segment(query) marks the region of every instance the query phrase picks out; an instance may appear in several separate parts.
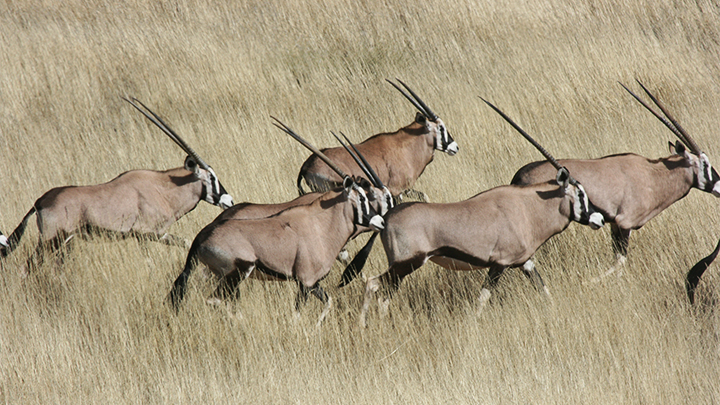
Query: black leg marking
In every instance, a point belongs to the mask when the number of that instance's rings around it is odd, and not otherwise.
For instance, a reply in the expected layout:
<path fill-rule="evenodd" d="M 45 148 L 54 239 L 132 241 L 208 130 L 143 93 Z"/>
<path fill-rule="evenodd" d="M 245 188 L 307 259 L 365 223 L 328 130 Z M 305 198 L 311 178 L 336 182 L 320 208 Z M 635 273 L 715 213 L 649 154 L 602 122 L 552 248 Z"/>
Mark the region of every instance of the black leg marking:
<path fill-rule="evenodd" d="M 611 235 L 612 239 L 613 251 L 616 255 L 618 254 L 622 256 L 627 257 L 629 243 L 629 239 L 631 230 L 620 229 L 617 224 L 613 223 L 611 225 Z"/>
<path fill-rule="evenodd" d="M 483 288 L 489 289 L 495 287 L 500 278 L 507 267 L 496 265 L 491 266 L 487 276 L 486 281 Z"/>
<path fill-rule="evenodd" d="M 222 278 L 219 285 L 215 291 L 212 295 L 212 297 L 224 300 L 228 298 L 235 299 L 239 299 L 239 291 L 237 288 L 238 285 L 244 278 L 237 269 Z"/>

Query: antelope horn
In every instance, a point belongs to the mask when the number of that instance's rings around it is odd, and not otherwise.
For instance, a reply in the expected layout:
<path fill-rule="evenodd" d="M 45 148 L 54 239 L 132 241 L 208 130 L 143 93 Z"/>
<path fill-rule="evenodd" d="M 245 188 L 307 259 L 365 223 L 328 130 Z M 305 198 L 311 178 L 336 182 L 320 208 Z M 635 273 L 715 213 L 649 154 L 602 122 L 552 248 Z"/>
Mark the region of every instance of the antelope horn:
<path fill-rule="evenodd" d="M 323 153 L 318 149 L 298 135 L 294 131 L 288 127 L 275 117 L 271 116 L 272 119 L 276 121 L 272 124 L 285 132 L 291 136 L 300 143 L 319 157 L 332 169 L 342 178 L 345 179 L 351 177 L 346 174 L 336 165 Z"/>
<path fill-rule="evenodd" d="M 433 121 L 437 120 L 437 116 L 423 101 L 412 89 L 399 79 L 397 78 L 395 79 L 404 86 L 408 91 L 417 101 L 424 109 L 426 112 L 429 118 Z"/>
<path fill-rule="evenodd" d="M 515 123 L 504 113 L 495 106 L 486 100 L 480 97 L 483 101 L 499 114 L 509 123 L 522 135 L 534 146 L 538 149 L 549 162 L 558 170 L 563 168 L 552 155 Z M 571 176 L 571 180 L 573 184 L 576 182 Z"/>
<path fill-rule="evenodd" d="M 147 118 L 157 126 L 169 137 L 189 155 L 197 162 L 200 167 L 207 170 L 209 167 L 199 155 L 176 133 L 156 114 L 140 101 L 133 97 L 132 100 L 122 97 L 126 101 L 129 103 L 139 111 Z M 140 104 L 145 110 L 139 107 L 136 102 Z"/>
<path fill-rule="evenodd" d="M 688 147 L 693 152 L 698 155 L 702 152 L 695 142 L 689 135 L 680 125 L 679 123 L 665 108 L 649 91 L 640 81 L 636 79 L 637 82 L 651 99 L 660 109 L 670 121 L 684 137 L 684 141 Z"/>
<path fill-rule="evenodd" d="M 410 88 L 401 81 L 397 79 L 412 95 L 410 95 L 397 85 L 388 79 L 385 80 L 392 85 L 416 107 L 424 116 L 432 121 L 436 121 L 438 117 L 427 106 Z"/>
<path fill-rule="evenodd" d="M 380 188 L 384 188 L 384 185 L 375 172 L 364 157 L 355 147 L 352 143 L 347 137 L 344 133 L 340 132 L 348 144 L 349 144 L 350 148 L 333 132 L 331 131 L 333 135 L 353 158 L 363 171 L 374 186 Z M 349 149 L 352 148 L 352 151 Z"/>
<path fill-rule="evenodd" d="M 655 103 L 673 122 L 669 121 L 658 113 L 643 100 L 622 83 L 619 84 L 627 91 L 640 103 L 667 127 L 693 152 L 699 154 L 699 147 L 689 140 L 684 131 L 679 126 L 663 108 L 652 94 L 638 81 L 640 85 Z"/>

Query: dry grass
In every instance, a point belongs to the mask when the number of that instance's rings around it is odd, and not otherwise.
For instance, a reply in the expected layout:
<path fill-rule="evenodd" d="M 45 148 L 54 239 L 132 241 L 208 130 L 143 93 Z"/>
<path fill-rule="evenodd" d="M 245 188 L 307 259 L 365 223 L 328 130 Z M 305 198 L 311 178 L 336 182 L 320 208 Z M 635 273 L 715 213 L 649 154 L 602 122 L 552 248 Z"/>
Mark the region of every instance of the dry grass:
<path fill-rule="evenodd" d="M 409 124 L 415 111 L 384 79 L 398 77 L 410 83 L 445 121 L 461 147 L 458 156 L 438 155 L 416 185 L 435 201 L 456 201 L 510 180 L 517 167 L 541 157 L 478 99 L 479 95 L 495 102 L 558 157 L 592 157 L 628 151 L 651 157 L 665 156 L 671 135 L 616 84 L 640 78 L 658 93 L 719 166 L 718 136 L 720 27 L 717 1 L 527 1 L 431 1 L 420 4 L 395 0 L 106 2 L 49 0 L 0 4 L 0 165 L 3 169 L 0 223 L 8 234 L 39 196 L 54 185 L 102 183 L 131 168 L 164 169 L 181 165 L 183 153 L 118 97 L 133 94 L 163 116 L 214 168 L 237 201 L 280 202 L 294 197 L 294 179 L 307 153 L 270 124 L 272 113 L 318 145 L 331 145 L 329 130 L 341 130 L 357 140 Z M 203 304 L 212 284 L 194 276 L 185 309 L 176 317 L 162 304 L 186 251 L 138 241 L 77 243 L 63 269 L 48 265 L 24 282 L 16 271 L 32 248 L 38 231 L 31 229 L 19 250 L 3 263 L 0 284 L 0 401 L 7 403 L 449 403 L 720 403 L 720 323 L 717 268 L 711 268 L 699 287 L 697 308 L 688 305 L 681 282 L 690 266 L 713 249 L 720 229 L 712 197 L 696 190 L 632 236 L 630 259 L 624 275 L 595 285 L 582 284 L 612 263 L 608 230 L 593 232 L 574 225 L 540 249 L 537 262 L 554 294 L 551 301 L 536 293 L 519 271 L 508 271 L 487 311 L 476 317 L 474 304 L 484 273 L 451 273 L 428 265 L 407 279 L 392 304 L 391 316 L 383 321 L 372 313 L 370 327 L 363 332 L 356 326 L 362 282 L 338 291 L 339 267 L 323 282 L 338 303 L 319 332 L 312 327 L 321 306 L 312 300 L 296 323 L 291 310 L 296 287 L 290 283 L 244 283 L 238 304 L 246 317 L 238 322 Z M 172 227 L 173 233 L 190 238 L 219 211 L 203 204 Z M 377 246 L 365 271 L 370 275 L 384 271 L 385 257 Z"/>

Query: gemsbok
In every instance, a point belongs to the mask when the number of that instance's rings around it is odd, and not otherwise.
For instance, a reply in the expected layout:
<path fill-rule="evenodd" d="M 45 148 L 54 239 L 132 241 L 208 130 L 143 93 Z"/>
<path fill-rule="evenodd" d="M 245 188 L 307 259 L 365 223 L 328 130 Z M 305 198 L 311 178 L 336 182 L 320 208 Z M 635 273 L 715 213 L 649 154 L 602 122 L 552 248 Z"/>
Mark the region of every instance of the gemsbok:
<path fill-rule="evenodd" d="M 97 185 L 60 187 L 49 190 L 38 199 L 8 239 L 8 247 L 0 252 L 4 258 L 17 247 L 25 230 L 30 216 L 36 213 L 39 233 L 39 244 L 22 273 L 29 271 L 30 264 L 39 264 L 45 254 L 55 252 L 76 235 L 84 237 L 94 233 L 106 233 L 122 237 L 134 237 L 151 239 L 170 245 L 186 246 L 186 240 L 167 233 L 168 228 L 180 218 L 195 208 L 203 200 L 224 209 L 233 206 L 233 200 L 222 185 L 211 167 L 153 112 L 138 100 L 125 99 L 159 128 L 188 154 L 183 167 L 163 171 L 145 170 L 132 170 L 121 174 L 109 182 Z"/>
<path fill-rule="evenodd" d="M 532 279 L 538 289 L 547 291 L 531 259 L 538 248 L 553 236 L 563 231 L 573 220 L 597 230 L 604 225 L 603 219 L 588 199 L 581 184 L 572 177 L 567 169 L 559 165 L 552 156 L 495 106 L 485 101 L 540 151 L 556 169 L 556 177 L 554 181 L 524 186 L 508 185 L 492 188 L 463 201 L 451 203 L 408 203 L 399 205 L 385 215 L 385 227 L 380 233 L 389 267 L 386 273 L 367 279 L 360 321 L 361 326 L 366 327 L 366 315 L 373 297 L 379 290 L 384 295 L 377 299 L 381 310 L 387 311 L 390 296 L 398 289 L 402 280 L 429 260 L 451 270 L 471 270 L 489 267 L 489 274 L 480 293 L 479 312 L 491 296 L 490 290 L 507 268 L 522 267 L 526 275 Z"/>
<path fill-rule="evenodd" d="M 322 193 L 307 204 L 290 207 L 270 217 L 259 219 L 221 219 L 214 221 L 199 232 L 192 244 L 183 270 L 174 283 L 168 298 L 173 307 L 177 310 L 186 293 L 188 278 L 199 263 L 205 264 L 220 280 L 220 284 L 207 302 L 214 305 L 228 304 L 224 299 L 232 296 L 237 298 L 237 288 L 240 282 L 249 277 L 267 280 L 295 280 L 299 288 L 295 307 L 298 312 L 310 292 L 325 305 L 317 323 L 321 324 L 332 305 L 332 298 L 320 287 L 319 282 L 329 273 L 337 255 L 350 238 L 361 228 L 375 231 L 383 228 L 384 222 L 379 213 L 383 210 L 382 185 L 376 178 L 370 178 L 372 191 L 368 192 L 361 186 L 361 182 L 346 174 L 325 155 L 275 118 L 276 126 L 318 155 L 344 180 L 342 187 Z M 228 312 L 233 313 L 228 306 Z"/>
<path fill-rule="evenodd" d="M 0 247 L 4 247 L 6 248 L 9 246 L 7 237 L 1 232 L 0 233 Z"/>
<path fill-rule="evenodd" d="M 672 155 L 657 159 L 651 159 L 631 153 L 612 155 L 590 160 L 559 160 L 560 164 L 568 168 L 578 180 L 585 184 L 589 198 L 611 225 L 612 247 L 617 259 L 612 267 L 594 280 L 598 280 L 614 272 L 625 264 L 631 231 L 639 229 L 646 223 L 674 203 L 685 197 L 693 187 L 720 197 L 720 177 L 697 144 L 644 85 L 638 81 L 643 90 L 665 115 L 667 119 L 659 114 L 649 105 L 625 86 L 621 84 L 628 92 L 676 135 L 680 141 L 669 145 Z M 545 181 L 552 177 L 553 167 L 542 160 L 525 165 L 517 171 L 510 184 L 523 185 Z"/>
<path fill-rule="evenodd" d="M 701 260 L 691 268 L 691 270 L 687 273 L 685 286 L 688 297 L 691 304 L 694 304 L 695 300 L 695 291 L 700 280 L 703 274 L 715 259 L 720 251 L 720 240 L 711 254 Z"/>
<path fill-rule="evenodd" d="M 435 149 L 445 152 L 452 156 L 458 152 L 458 145 L 450 135 L 443 121 L 404 83 L 398 79 L 398 81 L 408 92 L 404 91 L 401 87 L 391 81 L 387 80 L 392 85 L 417 108 L 418 112 L 413 123 L 392 133 L 380 133 L 369 138 L 355 146 L 375 170 L 379 178 L 388 188 L 394 197 L 398 197 L 403 192 L 411 189 L 428 164 L 433 160 Z M 312 191 L 324 191 L 342 185 L 343 180 L 314 153 L 302 165 L 297 180 L 297 186 L 301 195 L 305 193 L 301 183 L 303 178 Z M 342 170 L 352 176 L 363 176 L 355 164 L 345 153 L 342 147 L 335 147 L 320 150 L 327 156 Z"/>

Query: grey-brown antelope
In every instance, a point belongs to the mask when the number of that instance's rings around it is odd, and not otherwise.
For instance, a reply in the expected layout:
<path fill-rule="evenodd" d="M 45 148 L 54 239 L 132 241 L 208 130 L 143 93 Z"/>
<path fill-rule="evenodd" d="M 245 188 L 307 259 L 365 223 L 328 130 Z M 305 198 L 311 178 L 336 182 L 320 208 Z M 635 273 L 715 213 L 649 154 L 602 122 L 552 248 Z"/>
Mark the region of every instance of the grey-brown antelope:
<path fill-rule="evenodd" d="M 535 283 L 538 288 L 545 289 L 531 259 L 537 249 L 551 237 L 563 231 L 572 220 L 596 229 L 604 225 L 603 219 L 588 199 L 581 184 L 572 177 L 567 169 L 559 165 L 552 156 L 495 106 L 485 101 L 540 151 L 556 169 L 556 180 L 525 186 L 509 185 L 496 187 L 463 201 L 451 203 L 410 203 L 398 205 L 385 216 L 385 227 L 380 234 L 387 257 L 389 268 L 386 272 L 367 280 L 360 320 L 361 326 L 365 327 L 367 312 L 374 295 L 380 290 L 383 295 L 377 299 L 382 310 L 387 310 L 390 295 L 397 290 L 402 280 L 429 260 L 451 270 L 469 270 L 489 267 L 489 273 L 480 295 L 480 309 L 491 296 L 490 289 L 507 268 L 522 266 L 524 271 Z"/>
<path fill-rule="evenodd" d="M 393 196 L 397 197 L 404 191 L 411 189 L 428 164 L 433 160 L 435 149 L 454 156 L 458 151 L 458 145 L 450 135 L 443 121 L 402 81 L 397 80 L 408 92 L 389 80 L 388 81 L 418 109 L 414 122 L 392 133 L 383 133 L 375 135 L 356 145 L 357 150 L 365 157 L 370 166 L 374 168 L 379 178 L 389 189 Z M 325 164 L 317 155 L 313 154 L 303 163 L 297 179 L 297 186 L 301 195 L 305 193 L 301 183 L 303 179 L 313 191 L 324 191 L 340 186 L 344 180 L 337 173 Z M 334 161 L 339 168 L 352 176 L 363 176 L 355 164 L 345 153 L 342 147 L 322 149 L 324 154 Z"/>
<path fill-rule="evenodd" d="M 720 177 L 697 144 L 644 85 L 638 81 L 641 87 L 667 118 L 661 115 L 624 85 L 625 89 L 680 139 L 674 144 L 670 143 L 671 156 L 655 159 L 651 159 L 631 153 L 613 155 L 591 160 L 559 160 L 560 164 L 568 168 L 578 180 L 585 184 L 588 196 L 611 226 L 612 245 L 617 262 L 598 279 L 611 274 L 626 263 L 630 232 L 639 228 L 674 203 L 685 197 L 693 187 L 720 197 Z M 541 160 L 526 165 L 517 171 L 510 184 L 530 184 L 550 179 L 554 168 Z"/>
<path fill-rule="evenodd" d="M 9 246 L 1 252 L 4 258 L 17 247 L 32 214 L 37 213 L 37 225 L 40 233 L 38 245 L 34 253 L 28 260 L 28 265 L 41 260 L 46 253 L 55 251 L 77 234 L 86 236 L 91 232 L 102 232 L 116 235 L 148 238 L 168 244 L 186 245 L 185 240 L 167 233 L 168 228 L 180 218 L 195 208 L 202 200 L 225 209 L 233 205 L 233 200 L 219 181 L 213 169 L 168 126 L 154 113 L 138 100 L 125 99 L 157 126 L 188 154 L 184 166 L 164 171 L 144 170 L 133 170 L 121 174 L 109 182 L 97 185 L 60 187 L 49 190 L 38 199 L 8 239 Z"/>
<path fill-rule="evenodd" d="M 383 184 L 371 176 L 373 192 L 367 192 L 357 180 L 346 174 L 329 158 L 286 126 L 276 119 L 277 126 L 319 156 L 344 180 L 342 187 L 322 193 L 307 204 L 293 206 L 267 218 L 238 220 L 231 218 L 215 220 L 198 233 L 189 251 L 184 269 L 175 281 L 168 298 L 176 310 L 185 295 L 189 275 L 201 261 L 220 279 L 220 284 L 207 302 L 218 305 L 231 295 L 236 296 L 239 283 L 248 277 L 276 280 L 295 280 L 299 287 L 296 303 L 297 312 L 311 293 L 323 302 L 325 306 L 318 320 L 318 326 L 332 307 L 332 301 L 318 283 L 328 274 L 337 255 L 352 235 L 357 233 L 359 227 L 368 230 L 383 229 L 384 220 L 378 213 L 382 211 Z"/>

